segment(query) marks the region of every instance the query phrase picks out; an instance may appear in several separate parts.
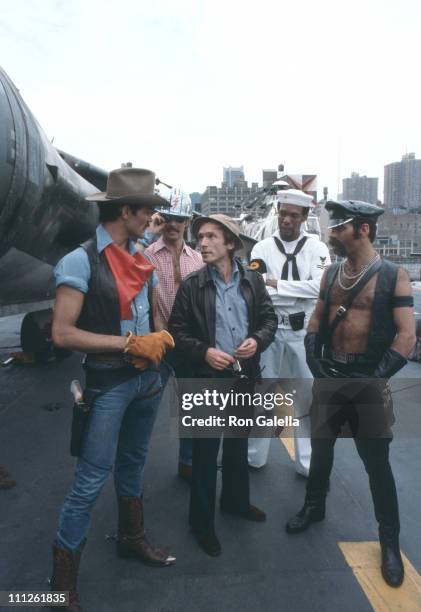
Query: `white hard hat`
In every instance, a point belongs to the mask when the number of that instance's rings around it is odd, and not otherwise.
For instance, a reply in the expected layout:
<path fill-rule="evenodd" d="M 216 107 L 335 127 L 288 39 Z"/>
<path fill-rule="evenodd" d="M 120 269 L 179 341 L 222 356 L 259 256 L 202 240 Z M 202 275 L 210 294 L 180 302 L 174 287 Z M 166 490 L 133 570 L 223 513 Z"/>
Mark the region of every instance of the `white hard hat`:
<path fill-rule="evenodd" d="M 178 188 L 171 188 L 169 193 L 162 193 L 162 197 L 168 200 L 170 204 L 170 208 L 156 208 L 155 211 L 166 216 L 183 217 L 187 219 L 192 217 L 193 213 L 191 199 L 189 195 Z"/>

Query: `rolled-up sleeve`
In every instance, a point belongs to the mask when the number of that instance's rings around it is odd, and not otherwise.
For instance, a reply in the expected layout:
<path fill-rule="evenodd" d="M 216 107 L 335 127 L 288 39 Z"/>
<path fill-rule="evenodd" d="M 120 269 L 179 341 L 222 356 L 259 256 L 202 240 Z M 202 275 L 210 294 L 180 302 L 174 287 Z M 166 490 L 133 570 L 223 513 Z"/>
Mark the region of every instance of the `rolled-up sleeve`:
<path fill-rule="evenodd" d="M 54 274 L 57 288 L 61 285 L 66 285 L 87 294 L 90 277 L 90 267 L 88 257 L 86 251 L 80 247 L 66 255 L 59 261 L 54 270 Z"/>

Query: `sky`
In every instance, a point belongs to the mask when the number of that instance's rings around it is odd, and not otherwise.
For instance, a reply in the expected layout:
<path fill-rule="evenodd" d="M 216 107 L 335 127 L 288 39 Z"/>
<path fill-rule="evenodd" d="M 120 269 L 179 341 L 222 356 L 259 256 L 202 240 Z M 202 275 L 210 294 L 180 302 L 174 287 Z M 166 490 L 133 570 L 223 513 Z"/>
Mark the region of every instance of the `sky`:
<path fill-rule="evenodd" d="M 49 138 L 58 147 L 108 171 L 130 160 L 134 166 L 153 169 L 162 180 L 190 192 L 221 183 L 223 166 L 244 165 L 247 180 L 262 183 L 262 168 L 275 168 L 282 163 L 289 174 L 317 174 L 319 196 L 327 185 L 330 197 L 336 197 L 342 179 L 353 171 L 380 178 L 379 198 L 383 199 L 383 165 L 400 159 L 407 151 L 421 156 L 420 85 L 421 3 L 417 0 L 261 0 L 249 4 L 235 0 L 44 0 L 0 0 L 0 61 Z"/>

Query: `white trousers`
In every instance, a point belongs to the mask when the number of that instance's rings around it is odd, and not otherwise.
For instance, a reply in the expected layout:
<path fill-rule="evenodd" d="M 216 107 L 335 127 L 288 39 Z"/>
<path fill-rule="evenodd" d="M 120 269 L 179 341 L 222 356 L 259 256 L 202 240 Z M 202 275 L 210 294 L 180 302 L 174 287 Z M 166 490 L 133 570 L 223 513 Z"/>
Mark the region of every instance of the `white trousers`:
<path fill-rule="evenodd" d="M 289 385 L 297 390 L 294 396 L 294 417 L 300 419 L 300 426 L 294 429 L 295 468 L 298 473 L 308 476 L 311 455 L 310 428 L 310 419 L 309 414 L 312 398 L 312 387 L 313 377 L 306 363 L 306 359 L 304 343 L 305 330 L 295 331 L 288 329 L 278 328 L 275 339 L 261 356 L 262 378 L 267 379 L 296 379 L 288 381 Z M 257 468 L 263 467 L 267 461 L 271 438 L 250 438 L 248 446 L 248 462 L 250 466 Z"/>

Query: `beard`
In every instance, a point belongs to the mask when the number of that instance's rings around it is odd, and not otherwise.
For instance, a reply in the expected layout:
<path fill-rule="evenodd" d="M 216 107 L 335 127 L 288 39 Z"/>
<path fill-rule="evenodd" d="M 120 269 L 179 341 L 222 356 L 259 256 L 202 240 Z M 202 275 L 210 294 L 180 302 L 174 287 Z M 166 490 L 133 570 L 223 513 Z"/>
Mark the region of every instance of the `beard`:
<path fill-rule="evenodd" d="M 346 257 L 348 254 L 346 247 L 344 246 L 342 242 L 335 238 L 330 238 L 329 240 L 329 244 L 333 249 L 336 255 L 340 256 L 341 257 Z"/>

